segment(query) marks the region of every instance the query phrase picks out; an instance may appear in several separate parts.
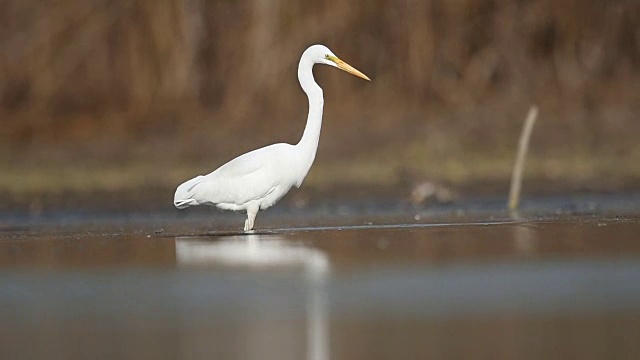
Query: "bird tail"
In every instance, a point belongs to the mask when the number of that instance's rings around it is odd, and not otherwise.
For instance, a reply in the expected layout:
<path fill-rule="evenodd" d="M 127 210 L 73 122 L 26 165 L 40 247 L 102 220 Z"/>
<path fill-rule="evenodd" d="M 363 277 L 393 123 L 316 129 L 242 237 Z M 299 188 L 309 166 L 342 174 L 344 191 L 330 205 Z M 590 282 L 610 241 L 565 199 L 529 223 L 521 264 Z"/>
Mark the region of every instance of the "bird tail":
<path fill-rule="evenodd" d="M 198 176 L 185 182 L 178 186 L 175 193 L 174 198 L 174 206 L 179 209 L 183 209 L 190 206 L 200 205 L 194 198 L 191 190 L 198 184 L 202 181 L 203 176 Z"/>

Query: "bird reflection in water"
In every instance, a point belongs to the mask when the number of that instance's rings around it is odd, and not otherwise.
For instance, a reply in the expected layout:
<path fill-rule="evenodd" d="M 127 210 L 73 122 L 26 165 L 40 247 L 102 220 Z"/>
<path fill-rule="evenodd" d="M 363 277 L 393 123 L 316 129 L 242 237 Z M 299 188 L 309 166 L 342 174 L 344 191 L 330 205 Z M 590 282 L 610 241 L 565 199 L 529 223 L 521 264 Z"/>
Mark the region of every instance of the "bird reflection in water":
<path fill-rule="evenodd" d="M 326 287 L 330 272 L 330 263 L 326 254 L 322 251 L 284 240 L 276 235 L 259 235 L 252 234 L 225 237 L 218 241 L 200 237 L 178 237 L 175 243 L 177 265 L 181 268 L 202 268 L 226 270 L 242 270 L 259 271 L 262 277 L 265 272 L 276 272 L 284 270 L 292 270 L 296 277 L 301 277 L 305 295 L 305 322 L 307 338 L 306 358 L 317 360 L 329 358 L 328 318 L 329 314 Z M 248 346 L 254 343 L 254 338 L 264 332 L 264 324 L 260 324 L 259 316 L 254 324 L 246 329 L 242 335 L 246 340 Z M 262 357 L 266 354 L 263 349 L 255 349 Z M 297 328 L 291 333 L 298 333 Z M 283 348 L 274 350 L 281 352 Z M 288 359 L 291 354 L 285 354 Z"/>

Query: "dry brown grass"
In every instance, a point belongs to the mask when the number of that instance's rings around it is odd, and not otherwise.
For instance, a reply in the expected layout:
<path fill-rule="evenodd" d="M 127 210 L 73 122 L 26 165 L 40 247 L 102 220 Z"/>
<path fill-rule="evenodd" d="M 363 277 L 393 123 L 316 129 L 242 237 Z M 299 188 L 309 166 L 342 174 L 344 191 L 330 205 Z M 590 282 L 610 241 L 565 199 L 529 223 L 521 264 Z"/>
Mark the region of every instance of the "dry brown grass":
<path fill-rule="evenodd" d="M 464 161 L 471 153 L 489 166 L 495 153 L 511 153 L 517 141 L 520 114 L 532 103 L 539 103 L 544 119 L 532 140 L 532 157 L 543 160 L 558 154 L 570 164 L 573 159 L 633 159 L 638 150 L 640 99 L 640 3 L 633 1 L 569 0 L 544 0 L 368 1 L 364 2 L 275 0 L 271 1 L 126 0 L 64 1 L 10 0 L 0 2 L 0 167 L 4 174 L 35 173 L 48 168 L 111 168 L 135 170 L 139 167 L 185 169 L 210 167 L 251 148 L 278 141 L 295 141 L 302 131 L 306 104 L 294 76 L 299 54 L 311 43 L 325 43 L 339 55 L 375 80 L 367 84 L 330 70 L 317 70 L 316 76 L 326 90 L 325 126 L 318 158 L 328 181 L 340 180 L 330 173 L 353 168 L 359 180 L 368 181 L 399 167 L 413 167 L 434 177 L 455 178 L 462 172 L 473 179 L 476 173 L 452 169 L 443 175 L 438 160 L 482 171 Z M 622 163 L 618 173 L 636 176 L 638 163 Z M 410 154 L 418 152 L 435 161 L 414 163 Z"/>

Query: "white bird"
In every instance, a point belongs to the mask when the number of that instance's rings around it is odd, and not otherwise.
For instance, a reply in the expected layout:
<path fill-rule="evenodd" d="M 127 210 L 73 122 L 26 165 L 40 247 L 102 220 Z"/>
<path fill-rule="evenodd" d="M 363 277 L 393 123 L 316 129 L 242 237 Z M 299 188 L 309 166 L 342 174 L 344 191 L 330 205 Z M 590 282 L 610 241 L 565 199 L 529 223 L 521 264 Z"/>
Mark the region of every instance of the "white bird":
<path fill-rule="evenodd" d="M 305 130 L 301 139 L 296 145 L 280 143 L 257 149 L 237 157 L 207 175 L 198 176 L 179 185 L 174 196 L 174 205 L 180 209 L 197 205 L 213 205 L 223 210 L 246 211 L 247 217 L 244 226 L 244 232 L 252 231 L 257 212 L 271 207 L 285 195 L 293 186 L 300 187 L 315 158 L 321 129 L 324 102 L 322 89 L 314 80 L 312 69 L 315 64 L 323 64 L 336 67 L 366 80 L 370 80 L 367 76 L 340 59 L 324 45 L 312 45 L 303 52 L 298 68 L 298 79 L 303 91 L 308 95 L 309 109 Z"/>

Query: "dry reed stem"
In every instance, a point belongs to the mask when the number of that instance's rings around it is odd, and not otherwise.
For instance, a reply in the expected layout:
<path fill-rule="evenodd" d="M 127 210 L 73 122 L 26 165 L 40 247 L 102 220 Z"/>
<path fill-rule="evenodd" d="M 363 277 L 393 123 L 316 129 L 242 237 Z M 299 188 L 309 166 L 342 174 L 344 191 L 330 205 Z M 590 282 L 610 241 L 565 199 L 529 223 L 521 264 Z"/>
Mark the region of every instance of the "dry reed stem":
<path fill-rule="evenodd" d="M 512 174 L 508 206 L 511 211 L 515 210 L 519 207 L 522 179 L 522 174 L 524 170 L 524 166 L 529 145 L 529 141 L 533 127 L 539 112 L 538 107 L 534 105 L 530 108 L 520 137 L 517 155 Z"/>

